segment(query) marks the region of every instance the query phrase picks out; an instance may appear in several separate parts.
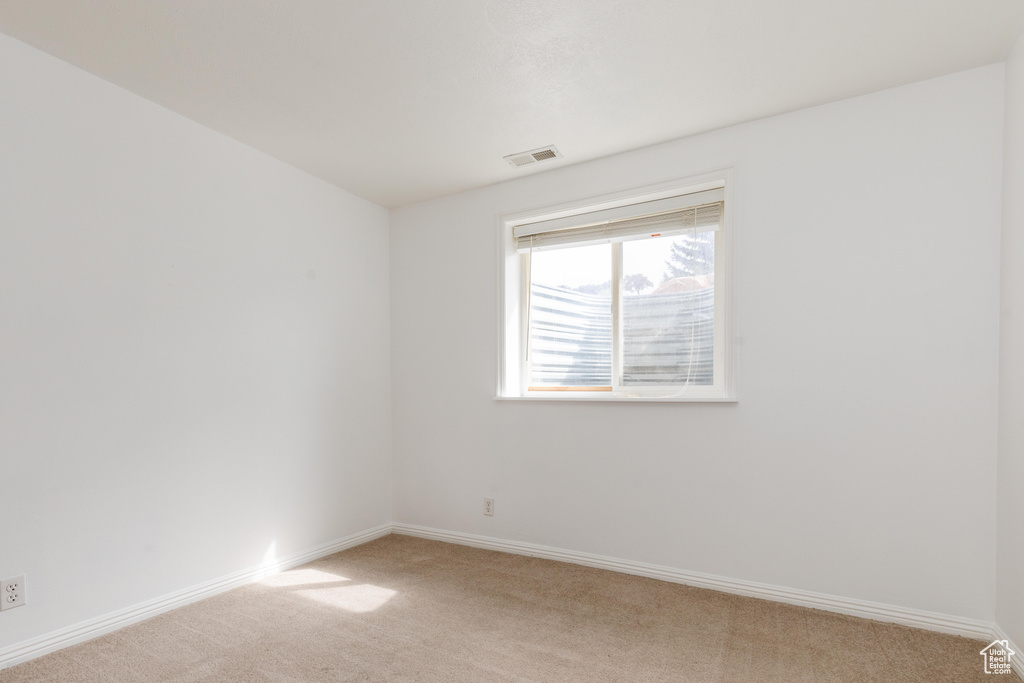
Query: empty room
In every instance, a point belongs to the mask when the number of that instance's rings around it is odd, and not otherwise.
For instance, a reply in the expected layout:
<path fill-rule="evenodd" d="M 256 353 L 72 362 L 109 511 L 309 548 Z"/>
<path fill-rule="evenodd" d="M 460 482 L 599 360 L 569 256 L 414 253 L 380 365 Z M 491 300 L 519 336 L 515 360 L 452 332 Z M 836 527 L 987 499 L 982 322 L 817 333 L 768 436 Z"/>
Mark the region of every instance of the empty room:
<path fill-rule="evenodd" d="M 635 0 L 309 0 L 0 0 L 0 682 L 574 681 L 924 683 L 1024 679 L 1024 71 L 1024 0 Z"/>

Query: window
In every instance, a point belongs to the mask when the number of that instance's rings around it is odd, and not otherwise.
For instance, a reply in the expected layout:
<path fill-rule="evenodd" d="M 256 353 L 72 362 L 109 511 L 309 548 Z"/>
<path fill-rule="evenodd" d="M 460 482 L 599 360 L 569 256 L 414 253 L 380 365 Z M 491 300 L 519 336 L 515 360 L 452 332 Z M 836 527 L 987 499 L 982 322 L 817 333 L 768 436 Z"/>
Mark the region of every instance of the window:
<path fill-rule="evenodd" d="M 611 199 L 530 216 L 506 217 L 500 222 L 503 242 L 504 302 L 503 356 L 500 397 L 566 400 L 619 400 L 708 401 L 733 399 L 729 336 L 729 243 L 725 177 L 695 185 L 656 190 L 621 199 Z"/>

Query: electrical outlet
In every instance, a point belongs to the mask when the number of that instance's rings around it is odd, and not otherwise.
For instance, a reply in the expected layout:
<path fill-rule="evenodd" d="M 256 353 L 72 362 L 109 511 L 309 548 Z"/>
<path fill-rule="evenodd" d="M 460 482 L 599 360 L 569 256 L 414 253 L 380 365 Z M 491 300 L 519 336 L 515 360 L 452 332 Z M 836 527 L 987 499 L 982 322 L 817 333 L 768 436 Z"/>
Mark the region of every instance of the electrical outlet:
<path fill-rule="evenodd" d="M 486 516 L 494 516 L 494 499 L 489 499 L 484 499 L 484 507 L 483 514 Z"/>
<path fill-rule="evenodd" d="M 14 608 L 26 604 L 25 581 L 24 575 L 0 581 L 0 611 Z"/>

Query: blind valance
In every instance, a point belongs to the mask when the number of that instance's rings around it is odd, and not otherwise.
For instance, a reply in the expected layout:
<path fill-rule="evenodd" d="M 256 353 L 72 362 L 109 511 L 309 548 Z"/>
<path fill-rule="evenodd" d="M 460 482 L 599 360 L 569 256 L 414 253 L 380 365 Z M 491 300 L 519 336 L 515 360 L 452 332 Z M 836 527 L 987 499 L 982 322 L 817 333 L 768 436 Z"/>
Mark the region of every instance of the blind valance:
<path fill-rule="evenodd" d="M 568 217 L 516 226 L 513 230 L 517 251 L 540 250 L 607 242 L 624 241 L 641 238 L 718 230 L 724 208 L 724 190 L 718 189 Z"/>

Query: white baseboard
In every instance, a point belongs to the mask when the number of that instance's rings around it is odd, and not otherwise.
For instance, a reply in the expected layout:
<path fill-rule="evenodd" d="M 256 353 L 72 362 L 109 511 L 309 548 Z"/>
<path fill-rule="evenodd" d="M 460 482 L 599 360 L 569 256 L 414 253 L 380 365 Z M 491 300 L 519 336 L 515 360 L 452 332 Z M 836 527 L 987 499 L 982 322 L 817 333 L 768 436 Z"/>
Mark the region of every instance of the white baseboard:
<path fill-rule="evenodd" d="M 273 563 L 247 569 L 170 594 L 129 607 L 85 622 L 16 644 L 0 651 L 0 670 L 19 664 L 49 653 L 108 633 L 211 596 L 236 588 L 267 576 L 367 542 L 391 534 L 391 524 L 384 524 L 277 560 Z"/>
<path fill-rule="evenodd" d="M 1013 670 L 1020 679 L 1024 682 L 1024 651 L 1011 640 L 998 624 L 994 624 L 994 635 L 993 640 L 1004 640 L 1008 641 L 1010 649 L 1015 653 L 1010 659 L 1011 666 Z"/>
<path fill-rule="evenodd" d="M 995 637 L 995 624 L 989 622 L 895 606 L 724 577 L 521 542 L 509 541 L 400 523 L 393 524 L 394 533 L 522 555 L 532 556 L 598 568 L 730 593 L 808 607 L 886 622 L 894 623 L 988 641 Z"/>

